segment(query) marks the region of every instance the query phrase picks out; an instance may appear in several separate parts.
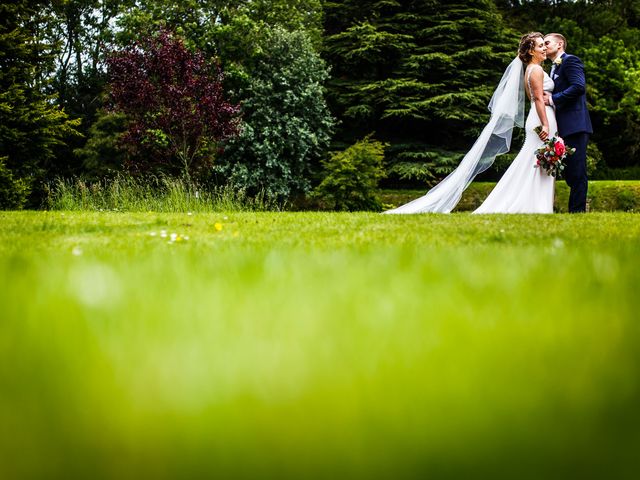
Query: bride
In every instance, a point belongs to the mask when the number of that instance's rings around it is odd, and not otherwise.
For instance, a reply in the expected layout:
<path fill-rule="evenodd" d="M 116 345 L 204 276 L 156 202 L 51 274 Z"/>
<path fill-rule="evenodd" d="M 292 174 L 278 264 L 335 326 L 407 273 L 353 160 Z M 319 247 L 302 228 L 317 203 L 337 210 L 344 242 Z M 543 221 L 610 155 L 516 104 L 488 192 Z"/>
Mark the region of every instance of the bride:
<path fill-rule="evenodd" d="M 491 118 L 472 147 L 455 170 L 425 195 L 395 209 L 384 212 L 390 214 L 422 213 L 429 212 L 448 213 L 456 206 L 464 191 L 476 175 L 490 167 L 496 156 L 509 151 L 514 124 L 525 128 L 525 142 L 515 159 L 485 201 L 472 213 L 553 213 L 554 177 L 550 176 L 541 168 L 533 168 L 536 164 L 535 152 L 549 137 L 550 132 L 557 132 L 557 125 L 553 108 L 544 105 L 543 92 L 552 92 L 554 87 L 553 80 L 543 71 L 542 64 L 546 57 L 546 50 L 542 33 L 535 32 L 524 35 L 521 39 L 517 56 L 507 68 L 489 103 Z M 524 91 L 532 102 L 529 114 L 524 124 Z M 539 134 L 535 133 L 534 128 L 542 126 Z"/>

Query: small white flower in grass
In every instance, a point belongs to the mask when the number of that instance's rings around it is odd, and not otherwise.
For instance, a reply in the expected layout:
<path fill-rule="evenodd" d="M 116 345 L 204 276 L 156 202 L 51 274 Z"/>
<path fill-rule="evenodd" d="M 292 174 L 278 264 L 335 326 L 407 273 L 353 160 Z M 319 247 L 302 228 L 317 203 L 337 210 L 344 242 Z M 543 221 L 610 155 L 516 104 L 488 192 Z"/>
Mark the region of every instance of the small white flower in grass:
<path fill-rule="evenodd" d="M 192 212 L 187 212 L 188 217 L 189 216 L 192 216 L 193 215 Z"/>
<path fill-rule="evenodd" d="M 72 255 L 77 256 L 81 256 L 83 253 L 82 247 L 76 246 L 72 249 Z"/>
<path fill-rule="evenodd" d="M 223 217 L 224 220 L 228 220 L 228 217 L 226 216 Z"/>
<path fill-rule="evenodd" d="M 559 238 L 555 238 L 553 241 L 553 247 L 559 249 L 564 247 L 564 241 Z"/>
<path fill-rule="evenodd" d="M 189 236 L 185 236 L 183 237 L 185 241 L 189 240 Z"/>
<path fill-rule="evenodd" d="M 166 238 L 167 236 L 167 231 L 165 230 L 161 230 L 160 233 L 160 237 L 162 238 Z"/>
<path fill-rule="evenodd" d="M 175 233 L 171 233 L 170 238 L 171 241 L 174 242 L 175 242 L 178 237 L 179 236 Z"/>
<path fill-rule="evenodd" d="M 153 231 L 148 234 L 153 237 L 155 237 L 157 234 L 157 232 Z"/>
<path fill-rule="evenodd" d="M 199 192 L 197 191 L 195 191 L 195 198 L 198 199 L 199 197 Z"/>

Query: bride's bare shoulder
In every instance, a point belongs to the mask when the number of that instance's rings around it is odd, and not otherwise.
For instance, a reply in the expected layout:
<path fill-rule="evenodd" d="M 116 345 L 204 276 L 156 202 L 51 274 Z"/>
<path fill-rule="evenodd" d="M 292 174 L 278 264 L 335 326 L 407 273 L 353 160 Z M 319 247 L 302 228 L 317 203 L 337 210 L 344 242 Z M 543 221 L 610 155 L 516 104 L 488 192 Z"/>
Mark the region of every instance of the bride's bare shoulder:
<path fill-rule="evenodd" d="M 526 68 L 526 72 L 527 74 L 532 73 L 530 74 L 539 73 L 543 73 L 544 71 L 543 67 L 540 65 L 532 63 L 530 63 Z"/>
<path fill-rule="evenodd" d="M 541 65 L 535 64 L 530 64 L 526 67 L 525 76 L 526 79 L 531 79 L 528 81 L 542 81 L 544 74 L 544 70 Z"/>

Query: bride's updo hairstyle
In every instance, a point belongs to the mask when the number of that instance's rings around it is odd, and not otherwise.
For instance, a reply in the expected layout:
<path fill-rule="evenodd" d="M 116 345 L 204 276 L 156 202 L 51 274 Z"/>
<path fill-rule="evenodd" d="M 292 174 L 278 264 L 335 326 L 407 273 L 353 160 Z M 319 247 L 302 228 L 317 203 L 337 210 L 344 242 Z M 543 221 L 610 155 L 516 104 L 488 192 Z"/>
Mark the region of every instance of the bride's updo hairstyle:
<path fill-rule="evenodd" d="M 518 50 L 518 56 L 522 62 L 526 65 L 530 63 L 533 57 L 531 52 L 536 44 L 536 39 L 539 38 L 545 39 L 541 32 L 531 32 L 522 36 L 520 42 Z"/>

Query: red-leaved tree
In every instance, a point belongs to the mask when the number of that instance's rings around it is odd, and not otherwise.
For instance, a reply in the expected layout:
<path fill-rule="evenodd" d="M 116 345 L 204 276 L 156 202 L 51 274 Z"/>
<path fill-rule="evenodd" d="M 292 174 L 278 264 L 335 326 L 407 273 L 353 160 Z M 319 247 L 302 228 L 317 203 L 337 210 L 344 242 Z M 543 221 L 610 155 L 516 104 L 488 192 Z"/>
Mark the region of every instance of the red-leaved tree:
<path fill-rule="evenodd" d="M 129 119 L 128 128 L 123 137 L 129 164 L 132 169 L 141 171 L 154 169 L 173 174 L 182 173 L 189 181 L 193 174 L 211 165 L 222 141 L 237 134 L 239 122 L 238 115 L 239 107 L 225 100 L 220 67 L 216 62 L 207 62 L 201 53 L 190 51 L 181 39 L 171 32 L 163 30 L 154 36 L 145 38 L 111 54 L 108 60 L 110 104 L 113 110 L 125 113 Z"/>

